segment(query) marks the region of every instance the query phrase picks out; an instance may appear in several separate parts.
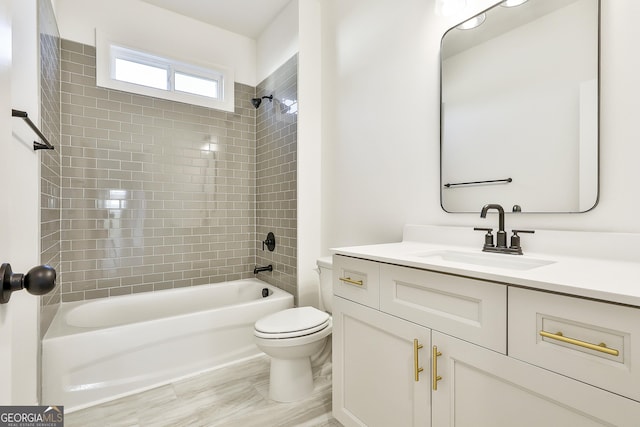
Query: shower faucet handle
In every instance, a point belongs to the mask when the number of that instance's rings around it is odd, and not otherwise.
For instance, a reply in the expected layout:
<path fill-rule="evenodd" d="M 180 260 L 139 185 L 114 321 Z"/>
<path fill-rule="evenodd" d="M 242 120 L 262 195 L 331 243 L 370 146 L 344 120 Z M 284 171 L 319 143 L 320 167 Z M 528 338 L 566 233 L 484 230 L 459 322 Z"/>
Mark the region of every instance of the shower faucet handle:
<path fill-rule="evenodd" d="M 276 244 L 275 236 L 273 232 L 269 232 L 266 239 L 262 243 L 262 249 L 264 252 L 265 248 L 265 244 L 270 252 L 273 252 L 275 248 Z"/>

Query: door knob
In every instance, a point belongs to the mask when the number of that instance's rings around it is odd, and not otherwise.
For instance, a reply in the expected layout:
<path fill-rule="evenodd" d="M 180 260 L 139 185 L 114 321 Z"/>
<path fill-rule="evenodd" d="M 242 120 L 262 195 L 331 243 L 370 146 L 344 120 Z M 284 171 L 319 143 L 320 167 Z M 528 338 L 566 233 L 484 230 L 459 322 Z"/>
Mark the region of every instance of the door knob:
<path fill-rule="evenodd" d="M 0 304 L 4 304 L 8 302 L 12 292 L 25 289 L 30 293 L 34 295 L 42 295 L 47 293 L 54 289 L 56 284 L 56 272 L 54 268 L 48 265 L 42 265 L 34 267 L 27 272 L 27 274 L 13 273 L 9 263 L 5 263 L 0 266 L 0 279 L 2 282 L 2 287 L 0 295 Z"/>

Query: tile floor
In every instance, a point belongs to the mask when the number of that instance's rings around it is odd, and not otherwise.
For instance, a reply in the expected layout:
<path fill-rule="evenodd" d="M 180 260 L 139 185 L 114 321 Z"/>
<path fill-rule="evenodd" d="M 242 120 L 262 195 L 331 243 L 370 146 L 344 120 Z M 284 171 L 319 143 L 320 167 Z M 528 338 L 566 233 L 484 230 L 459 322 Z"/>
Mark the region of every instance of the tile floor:
<path fill-rule="evenodd" d="M 326 363 L 314 369 L 314 392 L 308 399 L 293 403 L 279 403 L 268 399 L 269 358 L 263 355 L 240 363 L 175 382 L 133 395 L 71 413 L 65 415 L 65 426 L 97 427 L 102 426 L 179 426 L 198 427 L 221 426 L 256 427 L 314 426 L 333 427 L 342 425 L 331 416 L 331 362 Z"/>

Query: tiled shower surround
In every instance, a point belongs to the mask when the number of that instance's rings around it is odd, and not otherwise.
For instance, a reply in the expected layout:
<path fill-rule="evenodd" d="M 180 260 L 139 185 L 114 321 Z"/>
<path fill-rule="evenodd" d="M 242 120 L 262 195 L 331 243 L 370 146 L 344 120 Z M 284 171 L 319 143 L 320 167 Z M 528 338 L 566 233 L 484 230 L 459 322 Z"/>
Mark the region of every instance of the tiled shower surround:
<path fill-rule="evenodd" d="M 273 95 L 274 99 L 270 102 L 266 98 L 257 110 L 256 183 L 256 228 L 259 241 L 265 240 L 269 231 L 276 235 L 276 246 L 274 251 L 263 250 L 260 244 L 256 258 L 259 265 L 273 264 L 274 273 L 261 273 L 260 278 L 289 292 L 296 295 L 297 247 L 297 71 L 298 62 L 296 54 L 275 72 L 258 85 L 256 93 L 258 97 Z"/>
<path fill-rule="evenodd" d="M 253 277 L 257 249 L 263 239 L 256 230 L 256 171 L 263 167 L 256 165 L 256 112 L 250 101 L 255 95 L 255 88 L 239 84 L 235 87 L 236 109 L 231 113 L 96 87 L 95 80 L 95 47 L 62 40 L 62 212 L 61 265 L 62 301 L 71 301 L 188 286 Z M 290 266 L 274 262 L 274 276 L 290 270 Z"/>
<path fill-rule="evenodd" d="M 60 203 L 61 181 L 60 148 L 60 39 L 51 3 L 47 1 L 38 1 L 38 9 L 40 65 L 40 128 L 49 141 L 57 149 L 40 151 L 41 166 L 41 189 L 40 200 L 41 222 L 41 246 L 40 263 L 49 264 L 59 272 L 61 259 L 60 254 L 61 222 Z M 61 290 L 59 285 L 54 290 L 41 298 L 41 332 L 46 331 L 61 299 Z"/>

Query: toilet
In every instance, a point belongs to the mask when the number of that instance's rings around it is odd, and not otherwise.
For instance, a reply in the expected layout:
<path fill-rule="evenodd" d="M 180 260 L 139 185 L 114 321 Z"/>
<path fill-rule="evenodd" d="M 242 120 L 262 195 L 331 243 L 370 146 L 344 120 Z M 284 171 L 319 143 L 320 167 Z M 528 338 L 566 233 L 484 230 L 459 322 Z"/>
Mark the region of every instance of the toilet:
<path fill-rule="evenodd" d="M 332 291 L 332 257 L 325 257 L 317 260 L 318 270 L 320 277 L 320 290 L 321 300 L 325 311 L 309 306 L 287 309 L 267 316 L 258 320 L 254 327 L 254 334 L 257 346 L 265 353 L 271 357 L 269 393 L 269 397 L 273 400 L 281 402 L 291 402 L 303 399 L 311 394 L 313 390 L 313 383 L 311 358 L 326 350 L 330 343 L 330 335 L 332 331 L 331 305 Z"/>

